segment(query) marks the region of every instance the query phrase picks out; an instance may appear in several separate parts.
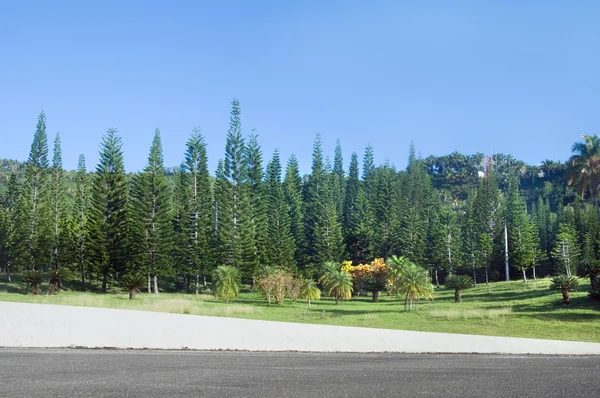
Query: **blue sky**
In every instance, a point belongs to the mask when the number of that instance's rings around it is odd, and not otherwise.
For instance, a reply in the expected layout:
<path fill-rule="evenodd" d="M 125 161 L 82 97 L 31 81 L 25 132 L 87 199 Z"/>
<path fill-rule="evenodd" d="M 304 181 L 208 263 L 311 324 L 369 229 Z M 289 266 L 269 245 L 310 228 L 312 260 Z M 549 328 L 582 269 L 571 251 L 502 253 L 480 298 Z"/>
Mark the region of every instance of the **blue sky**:
<path fill-rule="evenodd" d="M 277 147 L 285 161 L 292 152 L 298 156 L 303 173 L 309 171 L 312 146 L 317 131 L 321 134 L 325 153 L 332 157 L 336 138 L 341 140 L 346 165 L 353 150 L 361 157 L 367 142 L 374 146 L 378 164 L 386 158 L 403 169 L 411 140 L 422 155 L 451 153 L 504 152 L 535 165 L 544 159 L 567 160 L 572 143 L 582 134 L 600 133 L 600 2 L 594 1 L 252 1 L 7 1 L 0 3 L 0 157 L 26 160 L 39 111 L 46 111 L 50 141 L 57 130 L 61 133 L 65 168 L 75 168 L 79 153 L 86 154 L 89 169 L 96 165 L 100 140 L 107 128 L 116 127 L 123 138 L 126 168 L 131 171 L 143 169 L 155 127 L 161 128 L 166 166 L 177 166 L 182 160 L 187 138 L 196 125 L 206 137 L 211 171 L 223 156 L 231 99 L 241 100 L 243 132 L 255 129 L 267 160 Z"/>

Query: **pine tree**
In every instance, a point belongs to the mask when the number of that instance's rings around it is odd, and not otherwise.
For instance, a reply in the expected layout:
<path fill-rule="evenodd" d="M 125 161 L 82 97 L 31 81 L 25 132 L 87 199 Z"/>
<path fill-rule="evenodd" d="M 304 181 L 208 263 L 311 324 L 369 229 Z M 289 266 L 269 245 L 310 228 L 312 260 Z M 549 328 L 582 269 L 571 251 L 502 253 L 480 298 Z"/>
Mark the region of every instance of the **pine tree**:
<path fill-rule="evenodd" d="M 294 241 L 290 227 L 290 220 L 281 179 L 281 165 L 278 151 L 276 150 L 271 161 L 267 167 L 267 227 L 266 252 L 269 259 L 268 263 L 272 265 L 290 270 L 293 270 L 296 266 L 294 258 Z"/>
<path fill-rule="evenodd" d="M 0 227 L 0 266 L 7 276 L 8 282 L 11 282 L 11 274 L 15 260 L 17 254 L 15 250 L 16 244 L 16 239 L 18 207 L 20 196 L 20 187 L 18 183 L 16 174 L 12 173 L 9 178 L 8 183 L 7 190 L 3 200 L 4 207 L 0 207 L 2 211 L 2 221 Z"/>
<path fill-rule="evenodd" d="M 245 187 L 246 199 L 241 203 L 245 206 L 241 212 L 243 231 L 241 238 L 242 254 L 245 271 L 247 275 L 254 275 L 255 271 L 261 263 L 265 263 L 267 259 L 267 255 L 265 251 L 267 228 L 266 213 L 268 205 L 266 195 L 266 187 L 264 181 L 264 174 L 262 164 L 262 155 L 261 148 L 258 142 L 257 135 L 252 134 L 249 138 L 245 153 L 245 164 L 246 176 Z"/>
<path fill-rule="evenodd" d="M 346 184 L 345 177 L 345 173 L 343 167 L 343 159 L 341 146 L 339 140 L 337 140 L 335 150 L 333 166 L 331 179 L 333 200 L 335 204 L 339 221 L 343 223 L 343 218 L 345 195 L 345 188 Z"/>
<path fill-rule="evenodd" d="M 92 253 L 92 259 L 95 267 L 102 276 L 102 291 L 106 292 L 109 275 L 112 271 L 117 281 L 119 280 L 119 275 L 125 271 L 128 258 L 127 247 L 127 211 L 128 199 L 127 184 L 123 162 L 122 143 L 116 129 L 110 128 L 104 136 L 99 155 L 100 159 L 93 180 L 90 219 L 91 228 L 90 245 Z"/>
<path fill-rule="evenodd" d="M 222 193 L 222 200 L 218 203 L 219 209 L 219 240 L 222 244 L 221 249 L 223 264 L 240 268 L 244 268 L 244 261 L 242 247 L 242 238 L 247 231 L 244 224 L 244 212 L 247 208 L 247 196 L 246 187 L 244 183 L 247 175 L 246 171 L 245 144 L 241 130 L 239 101 L 233 99 L 230 117 L 230 126 L 226 137 L 225 159 L 223 164 L 222 177 L 226 186 Z M 252 276 L 245 272 L 246 276 Z"/>
<path fill-rule="evenodd" d="M 65 173 L 62 166 L 62 159 L 60 135 L 57 133 L 54 141 L 53 158 L 51 170 L 50 198 L 51 210 L 52 248 L 52 257 L 51 266 L 56 269 L 59 269 L 59 264 L 61 257 L 65 258 L 65 251 L 66 241 L 63 236 L 63 230 L 67 221 L 65 178 Z"/>
<path fill-rule="evenodd" d="M 285 178 L 283 183 L 284 195 L 290 221 L 290 232 L 294 241 L 294 258 L 297 265 L 303 269 L 307 264 L 307 257 L 305 239 L 302 194 L 302 181 L 299 172 L 299 167 L 297 158 L 292 154 L 288 161 L 286 169 Z"/>
<path fill-rule="evenodd" d="M 348 175 L 344 197 L 343 220 L 343 230 L 346 241 L 356 227 L 352 224 L 353 218 L 354 220 L 353 214 L 356 210 L 356 206 L 360 187 L 358 157 L 354 151 L 351 156 L 351 157 Z"/>
<path fill-rule="evenodd" d="M 343 245 L 341 227 L 330 186 L 323 161 L 323 157 L 320 137 L 318 134 L 313 147 L 313 160 L 312 171 L 307 184 L 305 192 L 306 213 L 305 222 L 308 262 L 314 266 L 319 266 L 327 261 L 340 261 L 343 254 Z"/>
<path fill-rule="evenodd" d="M 421 160 L 415 158 L 414 147 L 411 143 L 408 165 L 404 180 L 403 189 L 404 193 L 401 199 L 399 212 L 400 218 L 400 225 L 397 235 L 398 246 L 401 253 L 417 264 L 423 264 L 425 253 L 425 245 L 427 234 L 429 205 L 431 205 L 431 182 L 425 171 L 424 166 Z"/>
<path fill-rule="evenodd" d="M 497 230 L 501 227 L 501 215 L 500 194 L 497 183 L 495 174 L 493 171 L 492 165 L 488 165 L 485 176 L 480 181 L 472 206 L 472 226 L 474 229 L 474 235 L 473 240 L 476 244 L 475 248 L 476 258 L 471 258 L 474 278 L 474 283 L 476 284 L 475 274 L 476 260 L 480 260 L 485 265 L 486 285 L 489 279 L 489 268 L 492 260 L 492 256 L 495 238 L 500 235 Z"/>
<path fill-rule="evenodd" d="M 88 253 L 89 226 L 90 196 L 90 180 L 86 169 L 85 156 L 81 154 L 78 160 L 78 166 L 75 178 L 75 187 L 74 210 L 73 214 L 75 227 L 73 235 L 74 241 L 72 245 L 75 250 L 77 267 L 81 278 L 81 284 L 82 290 L 85 286 L 86 278 L 86 272 L 89 264 Z"/>
<path fill-rule="evenodd" d="M 576 272 L 579 264 L 580 251 L 577 242 L 576 232 L 573 227 L 566 223 L 562 223 L 559 228 L 553 252 L 553 256 L 558 266 L 557 272 L 566 274 L 569 277 Z"/>
<path fill-rule="evenodd" d="M 156 128 L 148 159 L 148 164 L 142 173 L 134 179 L 132 196 L 133 234 L 134 239 L 133 248 L 138 262 L 147 273 L 149 281 L 153 282 L 152 292 L 158 295 L 158 276 L 168 275 L 172 250 L 172 212 L 170 200 L 171 193 L 164 174 L 164 165 L 160 130 Z"/>
<path fill-rule="evenodd" d="M 520 195 L 517 183 L 513 182 L 510 186 L 507 207 L 507 215 L 509 246 L 509 258 L 513 267 L 522 272 L 524 282 L 526 282 L 526 271 L 533 266 L 533 256 L 534 252 L 533 241 L 529 220 L 526 211 L 526 206 Z"/>
<path fill-rule="evenodd" d="M 44 270 L 48 268 L 51 258 L 49 236 L 51 236 L 50 227 L 48 173 L 48 149 L 46 127 L 46 118 L 44 112 L 40 112 L 28 160 L 25 165 L 25 179 L 19 207 L 19 214 L 17 248 L 17 259 L 20 265 L 33 270 L 39 269 Z"/>
<path fill-rule="evenodd" d="M 398 213 L 398 204 L 400 197 L 400 184 L 398 176 L 395 170 L 386 163 L 380 168 L 376 169 L 373 175 L 374 181 L 375 193 L 372 200 L 372 205 L 374 217 L 374 232 L 373 230 L 375 257 L 387 258 L 397 252 L 396 237 L 399 224 Z"/>
<path fill-rule="evenodd" d="M 461 249 L 462 245 L 460 228 L 457 219 L 457 214 L 449 205 L 441 205 L 436 231 L 432 231 L 434 234 L 436 252 L 440 251 L 437 257 L 437 265 L 449 275 L 453 273 L 456 268 L 462 265 L 461 254 Z"/>
<path fill-rule="evenodd" d="M 211 271 L 213 260 L 211 254 L 211 244 L 213 232 L 212 226 L 213 212 L 211 187 L 208 168 L 208 161 L 205 141 L 197 128 L 187 141 L 185 158 L 182 168 L 182 180 L 184 192 L 180 192 L 183 201 L 182 230 L 186 237 L 184 244 L 184 255 L 187 275 L 193 275 L 195 279 L 194 293 L 199 294 L 200 275 L 203 277 L 203 284 L 206 288 L 206 277 Z"/>

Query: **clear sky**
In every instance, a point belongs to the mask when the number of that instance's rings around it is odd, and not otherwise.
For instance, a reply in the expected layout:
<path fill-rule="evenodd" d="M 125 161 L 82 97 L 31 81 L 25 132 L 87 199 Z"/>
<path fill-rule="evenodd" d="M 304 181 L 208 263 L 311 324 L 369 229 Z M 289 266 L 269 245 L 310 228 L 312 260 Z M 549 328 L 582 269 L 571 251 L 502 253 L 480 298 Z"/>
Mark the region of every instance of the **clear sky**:
<path fill-rule="evenodd" d="M 206 137 L 211 171 L 223 155 L 231 100 L 235 97 L 241 101 L 243 131 L 247 134 L 255 128 L 267 160 L 278 147 L 284 162 L 293 151 L 299 158 L 302 172 L 308 172 L 314 135 L 320 131 L 325 152 L 332 158 L 336 138 L 341 140 L 346 166 L 353 150 L 361 157 L 367 143 L 374 145 L 377 164 L 387 158 L 402 169 L 405 165 L 411 139 L 422 156 L 454 152 L 508 153 L 533 165 L 544 159 L 567 160 L 571 146 L 583 134 L 600 133 L 600 1 L 310 1 L 48 1 L 0 1 L 0 158 L 27 159 L 38 113 L 45 110 L 50 141 L 58 130 L 62 137 L 64 166 L 75 169 L 79 153 L 86 154 L 89 169 L 96 165 L 100 140 L 107 128 L 116 127 L 123 138 L 126 168 L 129 172 L 143 169 L 155 127 L 161 128 L 166 166 L 176 166 L 182 161 L 187 138 L 196 125 Z"/>

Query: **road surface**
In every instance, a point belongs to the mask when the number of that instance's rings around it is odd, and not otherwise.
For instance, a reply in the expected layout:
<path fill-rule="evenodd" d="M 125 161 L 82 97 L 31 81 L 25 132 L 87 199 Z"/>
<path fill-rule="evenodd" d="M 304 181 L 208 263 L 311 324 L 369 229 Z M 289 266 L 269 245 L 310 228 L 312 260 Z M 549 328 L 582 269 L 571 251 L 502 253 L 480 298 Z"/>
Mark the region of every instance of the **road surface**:
<path fill-rule="evenodd" d="M 294 353 L 85 350 L 32 349 L 0 349 L 0 397 L 277 397 L 411 397 L 426 396 L 449 397 L 600 397 L 600 357 L 505 356 L 475 355 L 434 355 Z"/>

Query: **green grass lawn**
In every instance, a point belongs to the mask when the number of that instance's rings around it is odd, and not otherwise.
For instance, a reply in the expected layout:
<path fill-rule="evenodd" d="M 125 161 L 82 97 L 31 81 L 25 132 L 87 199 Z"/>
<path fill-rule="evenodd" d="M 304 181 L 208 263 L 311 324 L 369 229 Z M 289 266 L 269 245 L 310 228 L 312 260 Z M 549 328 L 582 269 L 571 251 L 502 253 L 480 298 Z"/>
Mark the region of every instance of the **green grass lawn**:
<path fill-rule="evenodd" d="M 572 305 L 568 307 L 562 306 L 560 292 L 548 289 L 551 282 L 547 279 L 527 282 L 501 282 L 482 285 L 464 292 L 462 304 L 454 303 L 454 292 L 443 288 L 437 289 L 433 302 L 421 302 L 418 311 L 404 312 L 403 302 L 400 298 L 386 296 L 383 292 L 378 303 L 371 302 L 370 297 L 356 297 L 336 305 L 333 299 L 325 298 L 312 303 L 312 308 L 308 309 L 304 301 L 268 306 L 263 298 L 256 292 L 243 292 L 239 298 L 228 304 L 217 300 L 210 294 L 195 295 L 172 293 L 162 293 L 157 296 L 139 293 L 134 301 L 129 301 L 127 293 L 92 293 L 62 290 L 56 296 L 24 294 L 25 286 L 19 282 L 7 283 L 4 278 L 0 282 L 0 301 L 5 301 L 128 309 L 198 315 L 206 315 L 291 322 L 439 332 L 600 342 L 600 301 L 591 301 L 587 294 L 589 283 L 582 278 L 579 290 L 571 294 Z"/>

